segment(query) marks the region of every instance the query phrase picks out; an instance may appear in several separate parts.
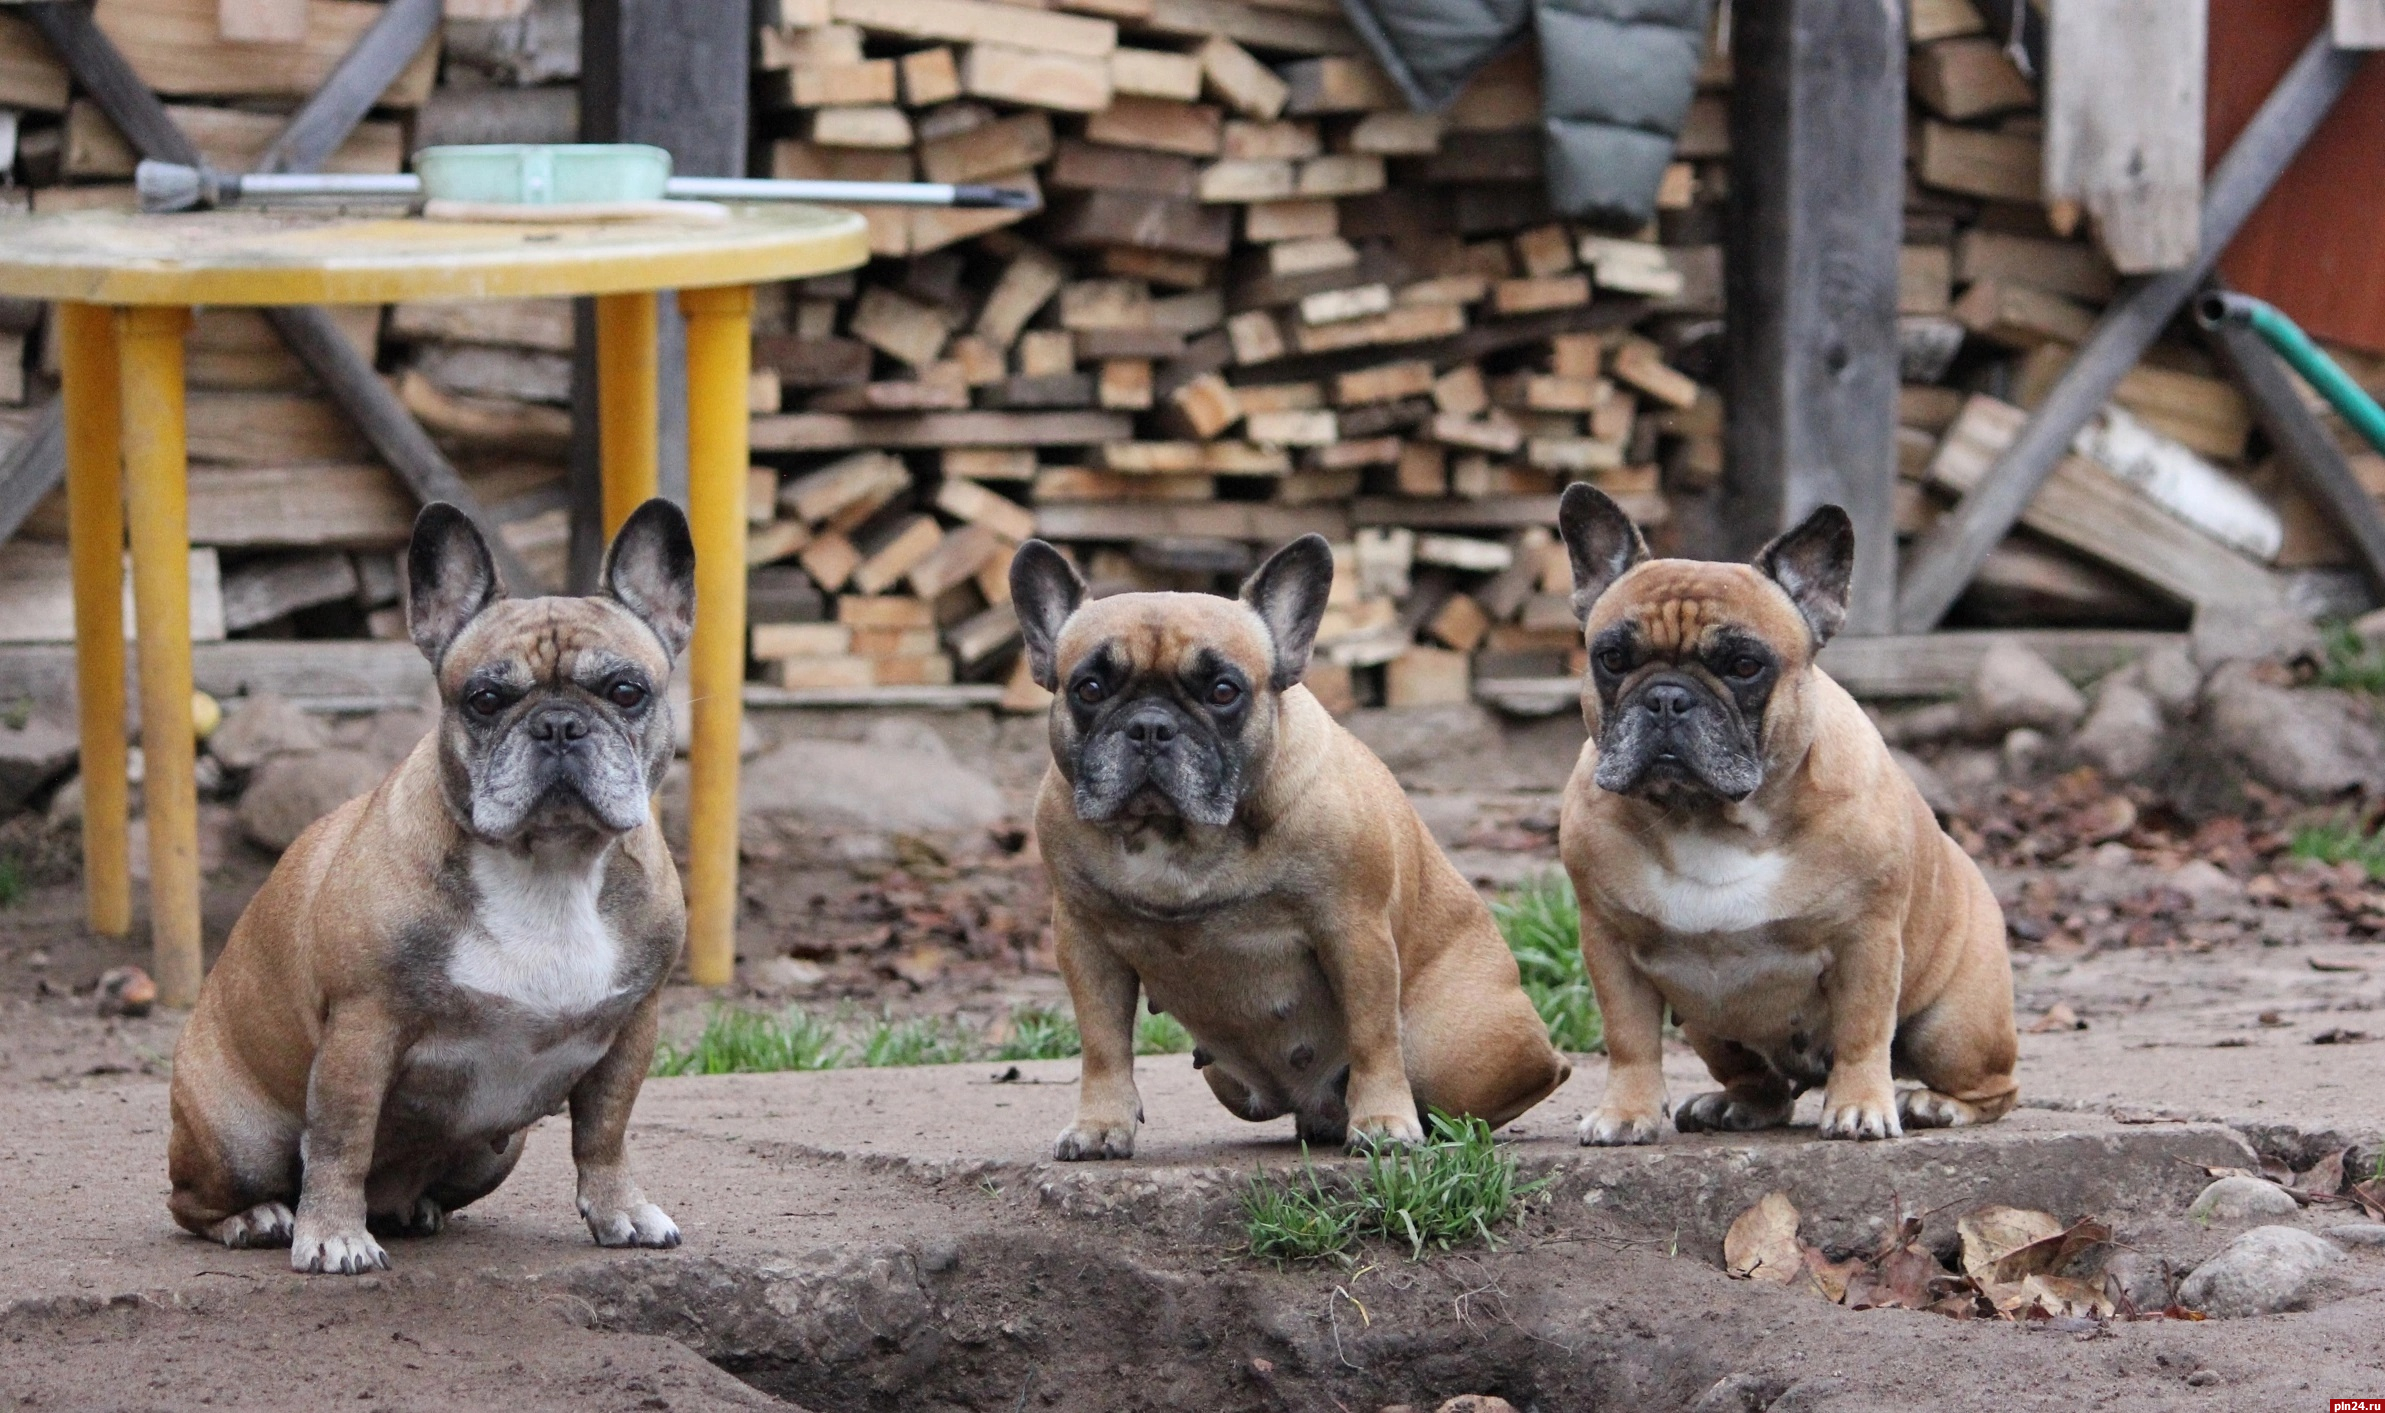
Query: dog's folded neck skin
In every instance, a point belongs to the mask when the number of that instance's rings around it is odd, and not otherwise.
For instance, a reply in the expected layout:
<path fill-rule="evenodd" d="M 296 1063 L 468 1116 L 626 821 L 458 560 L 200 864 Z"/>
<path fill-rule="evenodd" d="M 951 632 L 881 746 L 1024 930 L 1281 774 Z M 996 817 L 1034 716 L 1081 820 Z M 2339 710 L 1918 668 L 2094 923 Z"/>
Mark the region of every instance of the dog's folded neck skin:
<path fill-rule="evenodd" d="M 1761 829 L 1775 812 L 1767 806 L 1791 791 L 1815 736 L 1806 694 L 1817 653 L 1844 621 L 1853 552 L 1852 528 L 1843 512 L 1829 506 L 1766 546 L 1751 565 L 1651 559 L 1637 530 L 1610 498 L 1579 484 L 1561 502 L 1560 523 L 1573 566 L 1575 608 L 1590 657 L 1582 694 L 1584 720 L 1599 752 L 1594 784 L 1666 818 Z"/>
<path fill-rule="evenodd" d="M 1013 564 L 1013 591 L 1034 676 L 1057 696 L 1050 719 L 1052 751 L 1078 818 L 1134 844 L 1215 841 L 1253 834 L 1279 782 L 1276 769 L 1286 727 L 1282 696 L 1303 676 L 1331 577 L 1330 549 L 1313 535 L 1286 547 L 1255 573 L 1237 600 L 1202 594 L 1123 594 L 1088 604 L 1083 582 L 1057 551 L 1039 541 L 1023 546 Z"/>

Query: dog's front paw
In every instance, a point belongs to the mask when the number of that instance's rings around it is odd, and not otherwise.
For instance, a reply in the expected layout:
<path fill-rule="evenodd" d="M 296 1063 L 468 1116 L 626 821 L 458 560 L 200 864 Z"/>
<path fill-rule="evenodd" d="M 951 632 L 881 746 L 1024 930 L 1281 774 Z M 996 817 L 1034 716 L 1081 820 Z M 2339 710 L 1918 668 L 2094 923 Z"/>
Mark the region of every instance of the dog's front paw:
<path fill-rule="evenodd" d="M 1580 1143 L 1586 1146 L 1626 1146 L 1652 1144 L 1659 1140 L 1663 1115 L 1659 1113 L 1631 1113 L 1601 1108 L 1586 1115 L 1580 1126 Z"/>
<path fill-rule="evenodd" d="M 1780 1126 L 1788 1122 L 1793 1112 L 1793 1100 L 1769 1103 L 1724 1091 L 1714 1091 L 1695 1095 L 1678 1106 L 1674 1115 L 1676 1128 L 1683 1133 L 1708 1132 L 1744 1132 Z"/>
<path fill-rule="evenodd" d="M 292 1241 L 291 1267 L 295 1272 L 351 1275 L 391 1268 L 389 1258 L 375 1239 L 362 1228 L 344 1231 L 322 1231 L 302 1217 L 297 1224 Z"/>
<path fill-rule="evenodd" d="M 1080 1118 L 1056 1138 L 1053 1152 L 1056 1160 L 1064 1162 L 1109 1160 L 1132 1158 L 1135 1145 L 1135 1123 L 1130 1120 L 1100 1120 Z"/>
<path fill-rule="evenodd" d="M 279 1202 L 265 1202 L 213 1224 L 208 1233 L 213 1239 L 232 1249 L 285 1246 L 291 1243 L 295 1217 L 291 1208 Z"/>
<path fill-rule="evenodd" d="M 1424 1143 L 1424 1129 L 1415 1112 L 1410 1111 L 1353 1117 L 1347 1125 L 1347 1144 L 1354 1148 L 1364 1146 L 1416 1146 Z"/>
<path fill-rule="evenodd" d="M 1832 1139 L 1878 1140 L 1903 1136 L 1894 1099 L 1866 1098 L 1848 1102 L 1826 1099 L 1820 1126 L 1821 1137 Z"/>
<path fill-rule="evenodd" d="M 655 1204 L 640 1201 L 623 1208 L 601 1210 L 583 1202 L 581 1213 L 597 1243 L 605 1247 L 676 1248 L 681 1242 L 680 1231 L 672 1219 Z"/>

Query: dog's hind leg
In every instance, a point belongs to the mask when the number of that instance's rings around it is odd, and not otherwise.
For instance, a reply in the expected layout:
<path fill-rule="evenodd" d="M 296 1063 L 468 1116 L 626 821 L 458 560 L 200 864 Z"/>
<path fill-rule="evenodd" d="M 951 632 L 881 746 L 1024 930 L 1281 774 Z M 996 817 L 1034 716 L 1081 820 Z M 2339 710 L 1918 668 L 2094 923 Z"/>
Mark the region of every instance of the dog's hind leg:
<path fill-rule="evenodd" d="M 179 1084 L 171 1100 L 172 1130 L 169 1143 L 170 1211 L 178 1226 L 233 1249 L 290 1245 L 299 1186 L 296 1124 L 241 1096 L 217 1096 L 212 1104 Z"/>
<path fill-rule="evenodd" d="M 1684 1133 L 1711 1131 L 1739 1132 L 1783 1126 L 1791 1120 L 1797 1091 L 1756 1052 L 1736 1042 L 1715 1037 L 1685 1026 L 1682 1032 L 1723 1089 L 1694 1095 L 1675 1107 L 1675 1128 Z"/>

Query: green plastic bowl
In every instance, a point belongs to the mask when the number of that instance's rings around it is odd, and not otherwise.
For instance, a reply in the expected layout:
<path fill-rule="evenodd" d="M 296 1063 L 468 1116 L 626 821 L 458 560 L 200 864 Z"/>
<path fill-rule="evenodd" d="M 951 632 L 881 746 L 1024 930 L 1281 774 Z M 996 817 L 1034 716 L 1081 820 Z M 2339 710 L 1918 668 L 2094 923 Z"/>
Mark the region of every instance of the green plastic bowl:
<path fill-rule="evenodd" d="M 426 198 L 473 203 L 543 205 L 663 200 L 673 161 L 665 148 L 641 144 L 492 144 L 428 147 L 416 153 L 413 161 Z"/>

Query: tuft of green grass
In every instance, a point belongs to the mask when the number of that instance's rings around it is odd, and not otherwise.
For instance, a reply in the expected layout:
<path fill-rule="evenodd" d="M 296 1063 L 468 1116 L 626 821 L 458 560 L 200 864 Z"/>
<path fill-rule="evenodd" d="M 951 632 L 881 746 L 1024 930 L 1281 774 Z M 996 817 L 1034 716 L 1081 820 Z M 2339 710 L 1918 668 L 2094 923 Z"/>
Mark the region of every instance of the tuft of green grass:
<path fill-rule="evenodd" d="M 0 854 L 0 908 L 11 906 L 22 899 L 30 890 L 30 881 L 27 870 L 22 861 L 13 855 Z"/>
<path fill-rule="evenodd" d="M 903 1021 L 880 1019 L 862 1040 L 858 1063 L 864 1067 L 903 1067 L 955 1063 L 975 1058 L 979 1050 L 949 1022 L 934 1018 L 917 1018 Z"/>
<path fill-rule="evenodd" d="M 1011 1015 L 1009 1036 L 996 1048 L 993 1058 L 1007 1061 L 1065 1059 L 1081 1054 L 1081 1038 L 1077 1024 L 1070 1014 L 1058 1008 L 1023 1006 L 1014 1009 Z"/>
<path fill-rule="evenodd" d="M 1135 1034 L 1135 1052 L 1139 1055 L 1165 1055 L 1187 1053 L 1194 1048 L 1193 1038 L 1181 1023 L 1170 1013 L 1153 1014 L 1145 1007 L 1139 1011 Z"/>
<path fill-rule="evenodd" d="M 650 1073 L 660 1077 L 832 1069 L 847 1063 L 845 1053 L 830 1023 L 794 1008 L 780 1015 L 744 1010 L 715 1009 L 696 1040 L 684 1049 L 667 1043 L 658 1047 Z"/>
<path fill-rule="evenodd" d="M 2288 849 L 2292 857 L 2336 864 L 2349 861 L 2359 863 L 2372 879 L 2385 879 L 2385 833 L 2364 835 L 2351 819 L 2339 817 L 2320 823 L 2304 825 L 2295 831 Z"/>
<path fill-rule="evenodd" d="M 2385 646 L 2374 646 L 2366 642 L 2346 623 L 2333 623 L 2323 629 L 2324 659 L 2317 679 L 2320 685 L 2385 695 Z"/>
<path fill-rule="evenodd" d="M 1430 1116 L 1428 1141 L 1420 1145 L 1365 1145 L 1365 1165 L 1350 1186 L 1328 1186 L 1310 1162 L 1305 1144 L 1300 1173 L 1286 1181 L 1255 1173 L 1242 1198 L 1245 1226 L 1252 1254 L 1277 1261 L 1341 1259 L 1363 1239 L 1378 1238 L 1407 1247 L 1412 1261 L 1472 1239 L 1496 1246 L 1496 1228 L 1511 1220 L 1517 1201 L 1542 1190 L 1550 1179 L 1518 1187 L 1515 1160 L 1496 1144 L 1489 1126 L 1478 1118 L 1455 1119 L 1437 1112 Z"/>
<path fill-rule="evenodd" d="M 1578 904 L 1569 878 L 1554 872 L 1533 880 L 1491 904 L 1494 918 L 1518 964 L 1524 989 L 1549 1029 L 1551 1042 L 1561 1051 L 1583 1053 L 1603 1050 L 1603 1022 L 1585 970 L 1580 941 Z"/>

